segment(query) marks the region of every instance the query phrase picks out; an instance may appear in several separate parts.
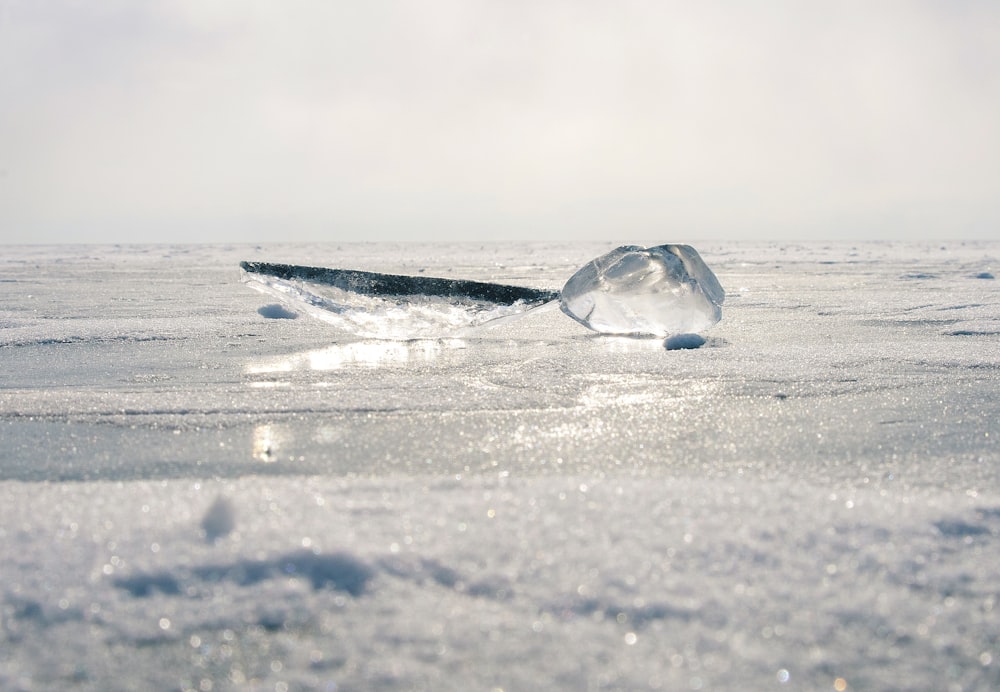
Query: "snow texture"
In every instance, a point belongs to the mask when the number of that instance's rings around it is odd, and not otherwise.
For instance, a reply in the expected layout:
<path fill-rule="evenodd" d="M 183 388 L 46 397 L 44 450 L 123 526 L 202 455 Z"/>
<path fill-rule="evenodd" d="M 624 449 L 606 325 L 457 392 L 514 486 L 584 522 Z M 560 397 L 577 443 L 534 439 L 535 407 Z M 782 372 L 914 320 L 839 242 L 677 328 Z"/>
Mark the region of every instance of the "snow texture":
<path fill-rule="evenodd" d="M 726 294 L 715 276 L 693 247 L 673 244 L 654 247 L 622 246 L 587 263 L 568 280 L 562 290 L 560 304 L 563 312 L 589 328 L 602 333 L 662 336 L 701 332 L 721 320 L 721 307 Z"/>
<path fill-rule="evenodd" d="M 1000 688 L 1000 340 L 1000 288 L 975 276 L 996 270 L 1000 244 L 739 245 L 700 248 L 730 293 L 726 317 L 698 349 L 669 350 L 663 341 L 589 333 L 554 310 L 533 310 L 489 330 L 438 340 L 394 341 L 360 338 L 321 321 L 261 319 L 259 296 L 240 283 L 236 263 L 244 257 L 460 278 L 552 289 L 607 245 L 454 245 L 7 247 L 0 266 L 0 689 L 352 690 L 357 689 L 988 690 Z"/>

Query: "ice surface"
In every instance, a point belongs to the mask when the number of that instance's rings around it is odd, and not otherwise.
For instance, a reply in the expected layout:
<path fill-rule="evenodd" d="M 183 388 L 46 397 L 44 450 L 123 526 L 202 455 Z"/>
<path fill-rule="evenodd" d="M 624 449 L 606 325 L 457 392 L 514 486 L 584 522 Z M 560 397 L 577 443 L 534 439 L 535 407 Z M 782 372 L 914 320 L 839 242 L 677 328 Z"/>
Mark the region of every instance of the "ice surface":
<path fill-rule="evenodd" d="M 1000 690 L 1000 340 L 1000 285 L 974 275 L 1000 265 L 1000 243 L 789 245 L 739 244 L 702 248 L 729 292 L 726 316 L 700 350 L 666 350 L 660 339 L 581 338 L 584 329 L 555 310 L 530 310 L 516 321 L 450 341 L 363 340 L 313 319 L 277 320 L 259 316 L 260 297 L 235 280 L 238 259 L 255 257 L 367 267 L 386 273 L 473 276 L 489 282 L 554 286 L 611 245 L 359 245 L 4 248 L 0 266 L 0 690 L 410 690 L 415 689 Z"/>
<path fill-rule="evenodd" d="M 568 315 L 591 329 L 606 333 L 664 336 L 702 331 L 719 322 L 725 293 L 715 276 L 694 248 L 686 245 L 668 244 L 654 247 L 622 246 L 590 262 L 581 268 L 566 282 L 561 295 L 561 308 Z"/>
<path fill-rule="evenodd" d="M 244 281 L 256 288 L 303 306 L 318 318 L 355 335 L 387 339 L 404 339 L 458 336 L 468 329 L 521 314 L 559 297 L 555 292 L 501 284 L 464 280 L 396 275 L 375 272 L 244 261 L 241 265 Z"/>

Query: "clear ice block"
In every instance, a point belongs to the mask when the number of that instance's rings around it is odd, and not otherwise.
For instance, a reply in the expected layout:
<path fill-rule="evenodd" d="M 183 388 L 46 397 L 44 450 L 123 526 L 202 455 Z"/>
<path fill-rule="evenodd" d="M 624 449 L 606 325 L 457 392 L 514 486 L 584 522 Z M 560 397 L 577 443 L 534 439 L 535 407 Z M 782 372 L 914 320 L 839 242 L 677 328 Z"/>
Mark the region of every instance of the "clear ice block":
<path fill-rule="evenodd" d="M 716 324 L 721 318 L 721 306 L 726 294 L 715 276 L 694 248 L 687 245 L 670 244 L 653 247 L 622 246 L 584 265 L 566 283 L 562 290 L 560 304 L 564 313 L 591 329 L 605 333 L 662 336 L 700 332 Z"/>

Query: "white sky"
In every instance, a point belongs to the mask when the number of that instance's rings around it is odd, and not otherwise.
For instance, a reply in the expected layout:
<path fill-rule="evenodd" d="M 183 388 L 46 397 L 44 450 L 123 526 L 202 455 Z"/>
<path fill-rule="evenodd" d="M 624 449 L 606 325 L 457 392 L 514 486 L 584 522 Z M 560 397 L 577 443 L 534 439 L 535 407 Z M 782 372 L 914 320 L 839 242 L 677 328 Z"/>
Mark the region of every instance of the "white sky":
<path fill-rule="evenodd" d="M 703 239 L 967 239 L 1000 237 L 1000 3 L 993 0 L 672 1 L 418 0 L 407 2 L 304 0 L 0 0 L 0 241 L 13 242 L 376 240 L 632 240 L 694 242 Z"/>

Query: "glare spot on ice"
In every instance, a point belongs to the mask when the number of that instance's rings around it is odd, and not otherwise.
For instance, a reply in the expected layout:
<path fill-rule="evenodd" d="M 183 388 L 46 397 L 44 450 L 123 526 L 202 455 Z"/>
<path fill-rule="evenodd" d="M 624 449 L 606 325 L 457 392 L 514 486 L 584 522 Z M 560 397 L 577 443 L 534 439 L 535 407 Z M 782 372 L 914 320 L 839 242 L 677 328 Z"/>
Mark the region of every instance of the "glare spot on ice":
<path fill-rule="evenodd" d="M 302 456 L 288 453 L 290 449 L 294 449 L 305 442 L 326 445 L 333 444 L 343 437 L 344 431 L 336 426 L 320 425 L 311 431 L 307 441 L 302 439 L 296 432 L 294 426 L 267 423 L 254 426 L 251 438 L 251 458 L 265 464 L 273 464 L 285 461 L 302 460 Z M 316 496 L 316 503 L 321 506 L 324 502 L 322 496 Z"/>
<path fill-rule="evenodd" d="M 509 443 L 516 449 L 532 450 L 544 445 L 546 440 L 572 440 L 577 443 L 584 441 L 605 439 L 613 425 L 609 422 L 608 411 L 618 409 L 664 409 L 664 416 L 680 421 L 693 410 L 697 410 L 718 391 L 721 384 L 709 381 L 688 381 L 682 390 L 666 395 L 671 388 L 665 379 L 663 388 L 651 387 L 638 391 L 631 377 L 606 374 L 593 380 L 577 397 L 576 402 L 581 415 L 560 423 L 545 427 L 519 426 L 512 431 Z M 562 459 L 554 459 L 551 463 L 562 464 Z"/>
<path fill-rule="evenodd" d="M 362 301 L 341 312 L 313 311 L 314 316 L 346 331 L 365 337 L 381 339 L 408 339 L 440 337 L 459 334 L 467 329 L 500 319 L 521 314 L 528 309 L 523 303 L 510 306 L 474 305 L 456 305 L 443 298 L 429 297 L 423 300 L 414 300 L 402 305 L 380 298 L 373 298 Z"/>
<path fill-rule="evenodd" d="M 275 430 L 274 426 L 265 424 L 255 427 L 252 440 L 253 453 L 253 457 L 268 464 L 276 461 L 276 454 L 279 446 L 278 441 L 278 435 Z"/>
<path fill-rule="evenodd" d="M 612 406 L 644 406 L 649 405 L 662 406 L 668 398 L 661 389 L 653 388 L 637 391 L 632 378 L 625 376 L 615 376 L 607 375 L 600 378 L 583 392 L 579 400 L 583 407 L 591 409 L 602 409 Z M 676 411 L 682 411 L 691 406 L 696 406 L 717 392 L 720 385 L 711 381 L 703 380 L 686 382 L 684 389 L 669 397 L 672 409 Z"/>
<path fill-rule="evenodd" d="M 269 374 L 304 370 L 319 371 L 338 370 L 354 366 L 372 368 L 416 362 L 430 362 L 446 350 L 466 348 L 466 342 L 461 339 L 444 339 L 428 340 L 418 339 L 406 341 L 366 340 L 333 345 L 325 348 L 292 354 L 248 366 L 247 374 Z"/>
<path fill-rule="evenodd" d="M 291 382 L 275 381 L 258 381 L 249 383 L 251 387 L 257 389 L 268 389 L 287 388 L 291 386 Z"/>

